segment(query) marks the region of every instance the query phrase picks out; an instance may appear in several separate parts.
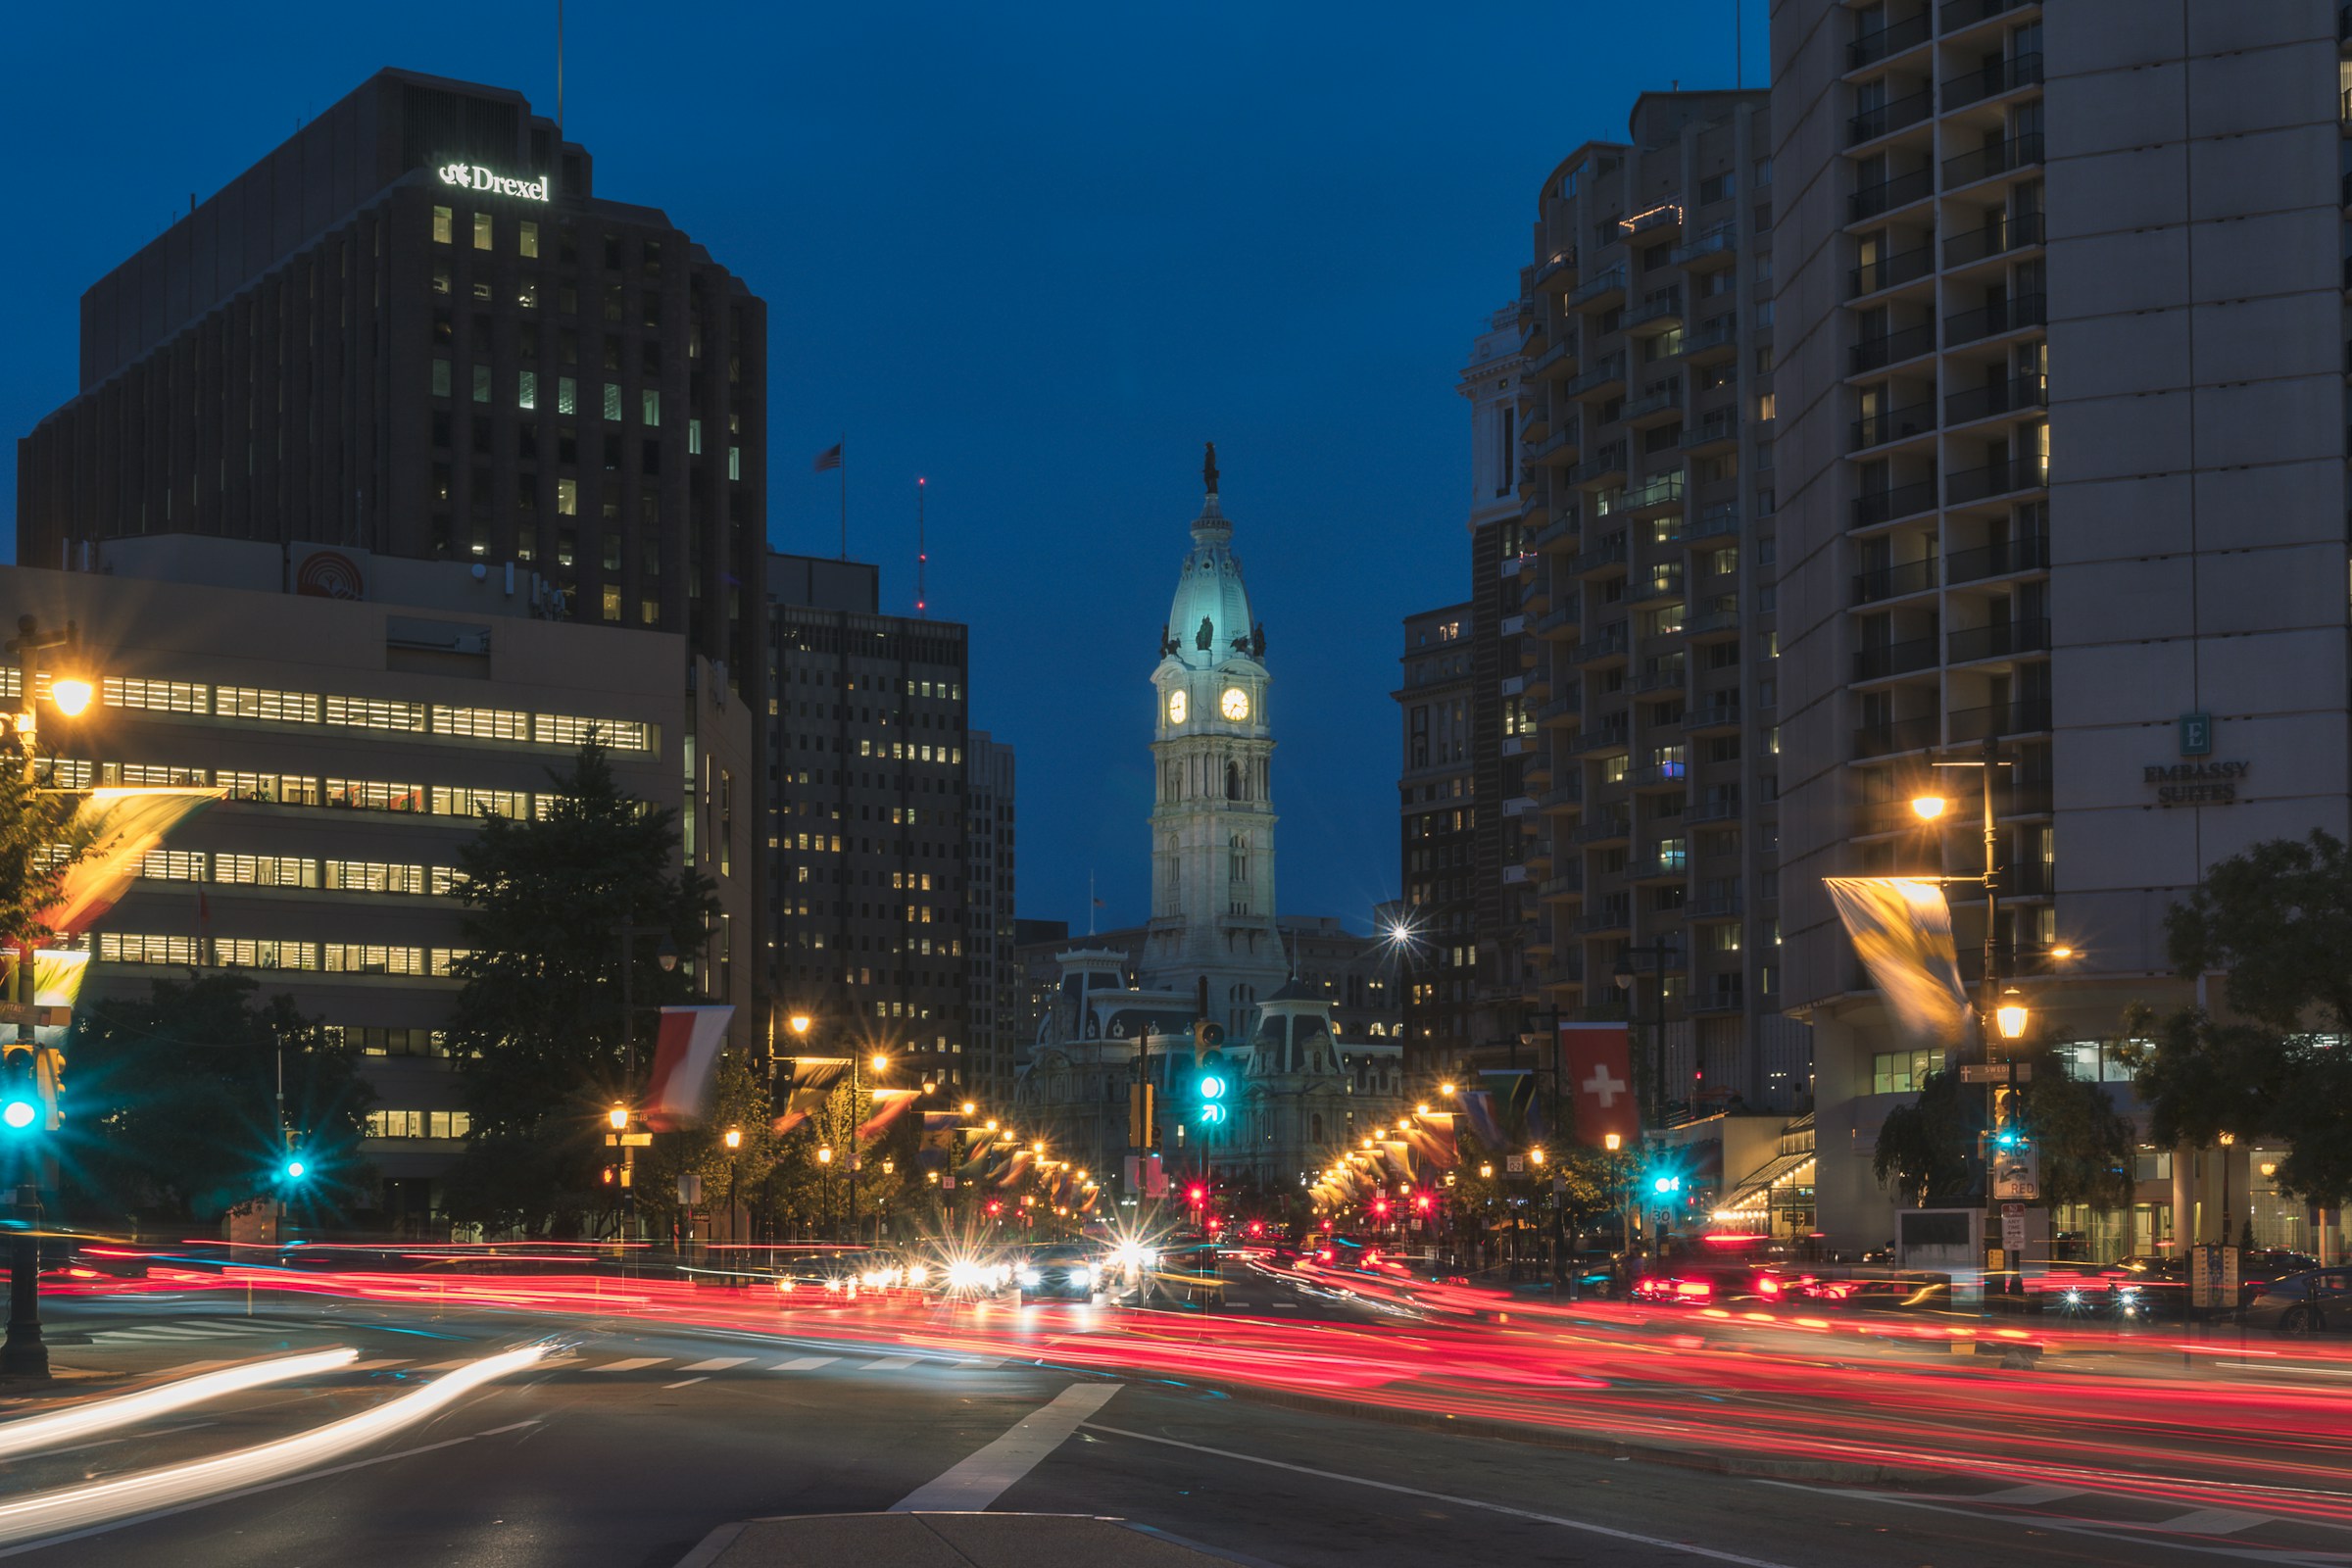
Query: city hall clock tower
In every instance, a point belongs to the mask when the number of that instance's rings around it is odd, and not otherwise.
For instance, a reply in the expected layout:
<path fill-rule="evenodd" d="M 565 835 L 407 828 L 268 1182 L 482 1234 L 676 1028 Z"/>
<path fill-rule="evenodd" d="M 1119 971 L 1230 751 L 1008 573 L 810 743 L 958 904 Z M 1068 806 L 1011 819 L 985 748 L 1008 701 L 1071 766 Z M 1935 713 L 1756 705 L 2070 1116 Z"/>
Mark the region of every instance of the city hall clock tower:
<path fill-rule="evenodd" d="M 1152 905 L 1142 967 L 1145 988 L 1206 995 L 1206 1017 L 1223 1024 L 1235 1043 L 1247 1038 L 1259 1002 L 1275 995 L 1289 969 L 1275 921 L 1274 814 L 1270 793 L 1271 737 L 1262 626 L 1252 618 L 1240 562 L 1230 549 L 1232 526 L 1221 513 L 1213 444 L 1203 464 L 1205 506 L 1197 517 L 1152 679 L 1155 694 L 1155 802 L 1152 813 Z"/>

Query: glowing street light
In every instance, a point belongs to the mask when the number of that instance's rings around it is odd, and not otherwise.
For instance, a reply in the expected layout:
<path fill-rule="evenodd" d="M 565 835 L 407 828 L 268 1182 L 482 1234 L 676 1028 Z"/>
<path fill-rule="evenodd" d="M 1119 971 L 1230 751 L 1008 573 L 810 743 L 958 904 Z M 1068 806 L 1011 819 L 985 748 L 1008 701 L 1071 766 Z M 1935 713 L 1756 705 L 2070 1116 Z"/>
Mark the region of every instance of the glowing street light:
<path fill-rule="evenodd" d="M 2015 1042 L 2024 1036 L 2030 1020 L 2030 1010 L 2022 994 L 2014 987 L 2009 987 L 2003 993 L 1994 1013 L 1999 1032 L 2005 1040 Z"/>
<path fill-rule="evenodd" d="M 732 1151 L 741 1148 L 742 1134 L 740 1129 L 735 1127 L 728 1127 L 723 1134 L 723 1141 L 726 1148 Z"/>
<path fill-rule="evenodd" d="M 609 1124 L 614 1131 L 625 1131 L 629 1118 L 629 1113 L 624 1103 L 616 1102 L 608 1111 L 607 1118 Z"/>
<path fill-rule="evenodd" d="M 788 1018 L 789 1027 L 795 1036 L 805 1038 L 810 1029 L 813 1020 L 809 1014 L 803 1012 L 796 1012 Z"/>
<path fill-rule="evenodd" d="M 1951 806 L 1948 798 L 1932 795 L 1913 798 L 1909 804 L 1911 808 L 1921 820 L 1931 822 L 1938 820 Z"/>

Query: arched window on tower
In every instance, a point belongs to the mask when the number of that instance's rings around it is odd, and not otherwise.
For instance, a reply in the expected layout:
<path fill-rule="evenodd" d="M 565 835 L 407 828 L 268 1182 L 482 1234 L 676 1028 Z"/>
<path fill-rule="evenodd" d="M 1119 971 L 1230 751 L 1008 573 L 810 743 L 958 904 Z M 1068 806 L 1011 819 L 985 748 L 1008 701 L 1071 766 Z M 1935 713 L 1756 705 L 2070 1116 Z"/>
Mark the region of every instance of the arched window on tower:
<path fill-rule="evenodd" d="M 1229 760 L 1226 764 L 1226 798 L 1230 801 L 1240 801 L 1245 799 L 1242 767 L 1238 761 Z"/>
<path fill-rule="evenodd" d="M 1174 917 L 1182 915 L 1181 865 L 1177 834 L 1163 834 L 1157 873 L 1159 907 L 1156 912 L 1163 917 Z"/>
<path fill-rule="evenodd" d="M 1252 913 L 1250 880 L 1250 848 L 1248 834 L 1234 834 L 1229 841 L 1229 914 L 1244 915 Z"/>

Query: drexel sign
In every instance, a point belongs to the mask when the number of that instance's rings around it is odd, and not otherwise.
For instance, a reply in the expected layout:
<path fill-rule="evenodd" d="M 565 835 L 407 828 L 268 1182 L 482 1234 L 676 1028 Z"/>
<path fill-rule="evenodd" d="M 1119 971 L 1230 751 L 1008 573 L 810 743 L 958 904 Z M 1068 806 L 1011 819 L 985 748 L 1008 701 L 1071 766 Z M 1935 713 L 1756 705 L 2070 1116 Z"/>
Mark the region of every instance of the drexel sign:
<path fill-rule="evenodd" d="M 517 179 L 502 175 L 483 167 L 453 163 L 439 168 L 438 175 L 445 184 L 480 191 L 545 202 L 549 200 L 550 180 L 544 176 L 534 180 Z"/>

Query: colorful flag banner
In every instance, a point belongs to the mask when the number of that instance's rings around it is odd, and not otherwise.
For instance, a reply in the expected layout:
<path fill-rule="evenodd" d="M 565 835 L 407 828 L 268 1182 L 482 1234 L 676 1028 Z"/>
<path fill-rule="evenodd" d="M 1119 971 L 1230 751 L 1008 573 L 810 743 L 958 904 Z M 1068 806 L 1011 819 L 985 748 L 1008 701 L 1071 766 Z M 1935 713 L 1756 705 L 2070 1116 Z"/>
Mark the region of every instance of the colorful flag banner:
<path fill-rule="evenodd" d="M 1622 1022 L 1561 1022 L 1558 1028 L 1564 1091 L 1570 1096 L 1572 1128 L 1578 1143 L 1604 1148 L 1608 1134 L 1617 1134 L 1624 1149 L 1634 1149 L 1640 1142 L 1640 1111 L 1631 1073 L 1628 1026 Z"/>
<path fill-rule="evenodd" d="M 1915 878 L 1823 878 L 1854 948 L 1882 993 L 1898 1028 L 1916 1048 L 1949 1048 L 1966 1038 L 1974 1018 L 1956 961 L 1948 902 L 1940 885 Z"/>
<path fill-rule="evenodd" d="M 1410 1148 L 1402 1140 L 1389 1140 L 1382 1145 L 1391 1169 L 1399 1180 L 1409 1183 L 1413 1178 Z"/>
<path fill-rule="evenodd" d="M 782 1104 L 770 1126 L 778 1137 L 795 1129 L 822 1107 L 834 1090 L 849 1076 L 852 1064 L 850 1057 L 804 1057 L 786 1058 L 777 1075 L 778 1098 Z"/>
<path fill-rule="evenodd" d="M 906 1110 L 912 1107 L 920 1097 L 921 1091 L 916 1089 L 877 1089 L 869 1091 L 874 1109 L 867 1120 L 856 1130 L 858 1140 L 869 1140 L 875 1137 Z"/>
<path fill-rule="evenodd" d="M 706 1116 L 715 1068 L 734 1007 L 730 1004 L 661 1007 L 654 1063 L 649 1081 L 644 1121 L 651 1131 L 675 1131 Z"/>
<path fill-rule="evenodd" d="M 1025 1174 L 1036 1157 L 1033 1152 L 1025 1149 L 1019 1149 L 1013 1151 L 1004 1163 L 997 1177 L 996 1184 L 999 1188 L 1011 1186 Z"/>
<path fill-rule="evenodd" d="M 38 922 L 62 937 L 85 931 L 129 890 L 147 854 L 159 847 L 166 833 L 224 795 L 225 789 L 145 788 L 99 788 L 78 804 L 68 830 L 72 838 L 89 845 L 85 857 L 65 870 L 56 900 L 36 916 Z"/>
<path fill-rule="evenodd" d="M 1481 1146 L 1490 1152 L 1501 1151 L 1510 1143 L 1499 1117 L 1495 1096 L 1488 1090 L 1464 1090 L 1456 1097 L 1461 1106 L 1461 1113 Z"/>
<path fill-rule="evenodd" d="M 1416 1150 L 1430 1164 L 1439 1169 L 1454 1169 L 1460 1162 L 1453 1113 L 1445 1111 L 1416 1112 L 1411 1121 Z"/>

